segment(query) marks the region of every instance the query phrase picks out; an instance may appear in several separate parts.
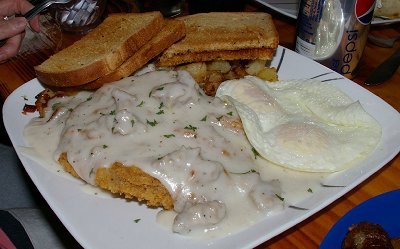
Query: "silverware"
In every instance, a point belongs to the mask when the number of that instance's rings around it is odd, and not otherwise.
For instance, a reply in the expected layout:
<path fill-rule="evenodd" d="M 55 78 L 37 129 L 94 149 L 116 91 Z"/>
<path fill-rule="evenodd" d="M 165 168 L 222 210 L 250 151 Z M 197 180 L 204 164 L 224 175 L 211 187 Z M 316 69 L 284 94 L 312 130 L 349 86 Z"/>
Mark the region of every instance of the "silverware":
<path fill-rule="evenodd" d="M 372 72 L 367 78 L 364 83 L 367 85 L 377 85 L 381 84 L 387 80 L 391 78 L 391 77 L 397 70 L 400 64 L 400 49 L 396 49 L 398 50 L 388 58 L 381 64 L 375 69 Z"/>
<path fill-rule="evenodd" d="M 70 6 L 66 5 L 56 10 L 54 17 L 59 24 L 62 30 L 65 31 L 75 33 L 85 33 L 92 28 L 98 24 L 101 19 L 105 6 L 106 0 L 78 0 L 73 2 L 75 3 Z"/>
<path fill-rule="evenodd" d="M 398 36 L 393 37 L 389 38 L 386 38 L 375 36 L 371 34 L 368 35 L 368 40 L 372 43 L 378 46 L 382 47 L 389 48 L 393 47 L 396 41 L 399 40 L 400 40 L 400 35 Z"/>
<path fill-rule="evenodd" d="M 23 15 L 29 22 L 34 16 L 35 16 L 51 5 L 54 4 L 65 4 L 71 1 L 72 0 L 46 0 L 44 1 L 43 1 L 37 5 L 29 11 Z M 4 45 L 6 43 L 7 39 L 2 39 L 4 40 L 0 40 L 0 47 Z"/>

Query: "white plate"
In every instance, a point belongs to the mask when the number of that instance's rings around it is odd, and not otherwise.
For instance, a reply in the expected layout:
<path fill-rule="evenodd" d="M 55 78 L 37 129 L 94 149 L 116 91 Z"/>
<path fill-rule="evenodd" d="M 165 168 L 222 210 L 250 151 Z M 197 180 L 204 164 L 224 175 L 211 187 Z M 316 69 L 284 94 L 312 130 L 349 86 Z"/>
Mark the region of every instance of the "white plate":
<path fill-rule="evenodd" d="M 35 79 L 26 83 L 11 94 L 6 101 L 3 108 L 3 117 L 6 129 L 17 152 L 26 170 L 48 203 L 66 227 L 82 246 L 86 248 L 198 248 L 251 248 L 275 236 L 309 217 L 337 199 L 363 181 L 386 164 L 400 151 L 400 114 L 380 98 L 351 81 L 317 63 L 290 50 L 279 47 L 271 65 L 279 68 L 279 78 L 284 79 L 317 78 L 323 81 L 329 81 L 341 89 L 354 99 L 358 99 L 367 111 L 379 121 L 382 127 L 382 139 L 375 151 L 362 162 L 347 170 L 329 175 L 324 183 L 347 186 L 342 188 L 322 188 L 311 195 L 296 206 L 307 207 L 308 211 L 290 208 L 274 216 L 267 217 L 248 228 L 226 237 L 215 239 L 192 239 L 172 233 L 155 222 L 158 209 L 150 209 L 133 201 L 127 201 L 121 198 L 111 198 L 107 196 L 90 194 L 91 190 L 80 181 L 58 169 L 58 165 L 43 165 L 30 157 L 24 148 L 25 144 L 22 133 L 25 125 L 37 113 L 24 115 L 20 112 L 25 103 L 33 103 L 35 95 L 44 88 Z M 136 218 L 141 221 L 135 222 Z"/>
<path fill-rule="evenodd" d="M 300 0 L 255 0 L 258 2 L 282 14 L 297 20 L 297 16 L 300 3 Z M 400 18 L 390 19 L 383 19 L 375 17 L 374 17 L 371 23 L 373 25 L 391 24 L 393 23 L 400 22 Z"/>

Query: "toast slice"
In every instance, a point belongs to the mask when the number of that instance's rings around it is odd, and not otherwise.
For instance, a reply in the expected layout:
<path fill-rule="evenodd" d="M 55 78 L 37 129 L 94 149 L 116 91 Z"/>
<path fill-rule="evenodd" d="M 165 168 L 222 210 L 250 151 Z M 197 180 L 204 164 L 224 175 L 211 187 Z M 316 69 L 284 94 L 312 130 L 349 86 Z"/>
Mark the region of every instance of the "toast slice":
<path fill-rule="evenodd" d="M 213 12 L 209 13 L 202 13 L 178 18 L 185 22 L 187 36 L 164 51 L 158 63 L 159 66 L 170 66 L 197 61 L 225 60 L 242 59 L 271 59 L 270 53 L 278 47 L 279 40 L 277 31 L 270 15 L 266 13 L 248 12 L 238 12 L 226 13 Z"/>
<path fill-rule="evenodd" d="M 124 61 L 130 57 L 160 31 L 164 24 L 164 20 L 160 12 L 149 12 L 147 13 L 127 13 L 111 14 L 98 26 L 84 37 L 68 47 L 55 54 L 41 64 L 35 67 L 37 78 L 43 83 L 47 85 L 59 87 L 68 87 L 82 85 L 95 80 L 102 76 L 110 73 L 120 66 Z"/>
<path fill-rule="evenodd" d="M 141 68 L 151 60 L 173 44 L 180 39 L 185 36 L 185 26 L 182 21 L 170 19 L 165 21 L 165 25 L 158 34 L 142 47 L 131 57 L 126 60 L 122 65 L 112 72 L 94 81 L 84 85 L 79 88 L 89 90 L 100 88 L 104 84 L 116 81 L 131 75 L 136 71 Z"/>

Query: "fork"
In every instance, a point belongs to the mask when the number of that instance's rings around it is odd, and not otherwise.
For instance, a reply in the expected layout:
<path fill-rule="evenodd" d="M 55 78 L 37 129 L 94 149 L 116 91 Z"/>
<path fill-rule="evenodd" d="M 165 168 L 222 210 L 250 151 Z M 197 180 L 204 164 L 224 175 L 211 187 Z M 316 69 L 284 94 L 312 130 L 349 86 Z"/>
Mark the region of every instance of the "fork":
<path fill-rule="evenodd" d="M 103 13 L 105 8 L 106 0 L 76 0 L 73 5 L 69 6 L 64 6 L 56 11 L 54 17 L 60 25 L 61 29 L 67 32 L 80 34 L 84 34 L 90 30 L 100 22 Z"/>
<path fill-rule="evenodd" d="M 46 0 L 44 1 L 43 1 L 34 7 L 29 11 L 23 15 L 29 22 L 34 16 L 35 16 L 51 5 L 54 4 L 65 4 L 71 1 L 72 0 Z M 4 39 L 0 40 L 0 47 L 1 47 L 6 43 L 7 39 Z"/>

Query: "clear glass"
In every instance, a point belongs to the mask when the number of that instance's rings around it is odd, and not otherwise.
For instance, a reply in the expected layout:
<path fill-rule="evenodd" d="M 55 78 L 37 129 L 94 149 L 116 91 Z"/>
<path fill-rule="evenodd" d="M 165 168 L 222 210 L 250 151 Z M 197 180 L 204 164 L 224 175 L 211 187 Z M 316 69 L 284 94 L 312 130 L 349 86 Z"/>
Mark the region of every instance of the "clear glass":
<path fill-rule="evenodd" d="M 62 31 L 73 33 L 84 34 L 86 33 L 95 27 L 101 22 L 103 18 L 103 14 L 106 7 L 107 1 L 105 0 L 73 0 L 67 4 L 59 5 L 53 9 L 54 13 L 53 16 L 59 25 Z"/>
<path fill-rule="evenodd" d="M 165 17 L 171 17 L 176 16 L 182 13 L 183 5 L 183 4 L 182 0 L 138 0 L 137 3 L 139 8 L 141 12 L 154 11 L 160 11 L 163 15 Z"/>

